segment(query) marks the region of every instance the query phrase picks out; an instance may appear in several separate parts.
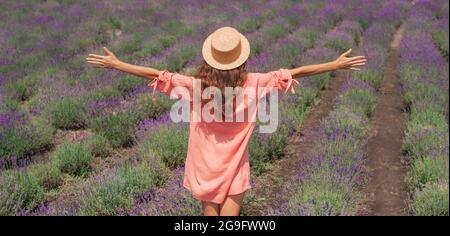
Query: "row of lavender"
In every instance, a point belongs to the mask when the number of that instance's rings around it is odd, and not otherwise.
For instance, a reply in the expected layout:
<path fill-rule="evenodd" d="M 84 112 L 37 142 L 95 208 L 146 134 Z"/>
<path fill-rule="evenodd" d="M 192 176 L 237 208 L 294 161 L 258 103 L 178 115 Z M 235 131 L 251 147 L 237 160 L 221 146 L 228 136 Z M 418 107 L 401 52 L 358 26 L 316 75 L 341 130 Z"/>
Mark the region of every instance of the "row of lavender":
<path fill-rule="evenodd" d="M 125 208 L 144 188 L 148 191 L 148 186 L 158 186 L 167 179 L 167 172 L 164 168 L 151 175 L 151 169 L 139 168 L 150 160 L 141 161 L 151 154 L 159 158 L 153 161 L 161 163 L 161 159 L 165 167 L 173 168 L 183 162 L 186 145 L 186 128 L 181 132 L 179 137 L 171 131 L 177 128 L 173 125 L 168 126 L 163 117 L 158 120 L 146 120 L 141 124 L 137 137 L 153 127 L 166 124 L 165 128 L 158 128 L 156 132 L 146 139 L 141 146 L 143 150 L 139 156 L 138 160 L 132 160 L 123 167 L 108 169 L 89 178 L 84 185 L 90 187 L 78 198 L 72 201 L 63 201 L 63 204 L 57 204 L 49 210 L 40 209 L 50 214 L 113 214 L 119 212 L 121 208 Z M 126 131 L 130 127 L 122 122 L 135 119 L 130 112 L 124 117 L 117 117 L 114 110 L 121 102 L 111 106 L 106 101 L 98 104 L 107 106 L 107 119 L 117 124 L 112 123 L 100 122 L 106 130 L 115 132 L 103 139 L 97 139 L 89 146 L 93 146 L 93 150 L 88 150 L 81 145 L 75 144 L 68 144 L 63 146 L 55 152 L 51 159 L 58 160 L 60 155 L 64 159 L 70 156 L 74 159 L 76 163 L 67 163 L 68 168 L 61 168 L 61 163 L 54 161 L 59 168 L 54 169 L 52 165 L 44 165 L 44 171 L 36 171 L 40 173 L 51 173 L 42 177 L 45 186 L 58 188 L 61 179 L 57 169 L 63 169 L 70 174 L 77 176 L 87 176 L 91 171 L 89 157 L 79 161 L 76 156 L 89 156 L 89 152 L 104 154 L 105 144 L 112 144 L 117 147 L 126 144 L 120 140 L 111 139 L 120 137 L 121 131 Z M 24 173 L 20 172 L 6 178 L 6 190 L 17 187 L 14 183 Z M 131 177 L 138 178 L 137 174 L 141 174 L 141 186 L 128 186 L 133 183 L 125 181 L 129 172 L 134 173 Z M 24 201 L 23 198 L 30 197 L 26 195 L 16 196 L 19 200 L 12 205 L 4 205 L 12 209 L 20 208 Z M 164 109 L 156 109 L 149 99 L 142 97 L 147 99 L 144 103 L 150 112 L 159 111 L 164 111 Z M 115 193 L 117 203 L 112 199 L 105 199 L 105 194 L 114 190 L 119 191 Z M 318 9 L 322 4 L 316 2 L 304 3 L 311 9 Z M 28 193 L 33 197 L 42 195 L 42 191 Z M 160 98 L 158 103 L 163 104 L 168 101 Z M 34 200 L 28 204 L 32 206 L 39 202 Z M 109 178 L 113 172 L 118 178 Z M 96 114 L 103 109 L 95 109 Z M 285 5 L 273 5 L 281 8 Z M 161 181 L 152 181 L 155 179 L 161 179 Z M 154 156 L 148 158 L 153 160 Z M 88 203 L 94 201 L 93 205 Z M 152 166 L 162 166 L 153 164 Z M 28 180 L 31 176 L 26 176 Z M 9 200 L 6 195 L 5 200 Z M 27 205 L 26 210 L 30 210 Z M 101 209 L 94 208 L 99 206 Z M 168 152 L 165 150 L 173 150 Z"/>
<path fill-rule="evenodd" d="M 448 97 L 449 77 L 448 62 L 444 57 L 448 58 L 448 35 L 447 38 L 447 50 L 443 48 L 442 41 L 436 40 L 437 46 L 433 41 L 436 37 L 436 32 L 444 31 L 448 34 L 448 1 L 431 1 L 423 0 L 417 2 L 413 8 L 406 23 L 406 33 L 400 45 L 400 64 L 401 80 L 404 91 L 404 102 L 409 115 L 404 142 L 405 161 L 410 165 L 410 169 L 405 180 L 411 196 L 410 207 L 411 213 L 415 215 L 449 215 L 449 147 L 448 114 L 449 101 Z"/>
<path fill-rule="evenodd" d="M 405 1 L 387 1 L 382 5 L 381 9 L 375 12 L 371 25 L 362 35 L 363 42 L 358 51 L 367 56 L 369 63 L 363 71 L 350 74 L 340 91 L 341 93 L 336 101 L 335 109 L 322 122 L 321 129 L 317 131 L 316 148 L 311 158 L 301 161 L 298 174 L 282 194 L 290 196 L 288 200 L 275 209 L 269 209 L 268 214 L 287 215 L 350 215 L 354 213 L 355 201 L 358 195 L 357 190 L 365 178 L 362 172 L 364 161 L 364 146 L 367 141 L 368 132 L 370 129 L 369 120 L 375 105 L 377 93 L 382 77 L 382 72 L 389 48 L 391 38 L 406 12 L 409 4 Z"/>
<path fill-rule="evenodd" d="M 67 143 L 55 149 L 46 163 L 34 165 L 27 169 L 15 171 L 4 171 L 0 190 L 1 214 L 12 214 L 22 211 L 27 212 L 34 209 L 40 202 L 49 200 L 47 195 L 59 197 L 67 197 L 61 189 L 62 184 L 73 178 L 81 182 L 94 171 L 102 172 L 92 165 L 94 156 L 111 156 L 111 146 L 115 148 L 134 143 L 134 129 L 139 120 L 165 113 L 168 107 L 168 100 L 160 97 L 156 103 L 151 102 L 147 95 L 134 96 L 147 90 L 139 89 L 146 86 L 136 87 L 137 80 L 133 78 L 121 78 L 113 72 L 104 73 L 81 67 L 68 66 L 61 63 L 53 66 L 50 74 L 35 76 L 32 81 L 38 84 L 29 88 L 27 82 L 21 83 L 28 75 L 15 82 L 12 74 L 7 74 L 10 78 L 3 90 L 15 92 L 17 87 L 40 91 L 30 96 L 37 97 L 42 107 L 53 104 L 43 112 L 39 109 L 29 109 L 30 114 L 20 107 L 15 108 L 2 102 L 2 118 L 1 147 L 2 155 L 28 157 L 36 150 L 34 146 L 26 148 L 18 148 L 25 141 L 34 142 L 28 132 L 21 132 L 34 127 L 25 121 L 45 120 L 47 114 L 52 123 L 40 126 L 42 131 L 47 131 L 47 146 L 53 134 L 53 126 L 66 129 L 84 127 L 86 122 L 97 134 L 83 143 Z M 128 48 L 133 37 L 117 38 L 126 32 L 142 39 L 147 31 L 138 31 L 132 26 L 158 22 L 161 26 L 152 27 L 159 37 L 135 44 L 159 45 L 163 48 L 143 52 L 142 55 L 154 55 L 149 58 L 181 56 L 172 50 L 175 41 L 188 39 L 193 36 L 191 27 L 197 27 L 197 35 L 207 34 L 205 27 L 210 30 L 218 26 L 218 22 L 225 24 L 227 20 L 239 25 L 237 20 L 244 21 L 246 13 L 239 9 L 254 9 L 259 20 L 256 24 L 277 15 L 277 11 L 284 8 L 287 4 L 277 4 L 273 1 L 268 1 L 264 4 L 248 5 L 244 3 L 217 2 L 208 6 L 212 11 L 199 11 L 194 7 L 191 13 L 200 17 L 203 21 L 179 21 L 173 22 L 167 17 L 181 11 L 178 7 L 170 8 L 170 2 L 161 2 L 150 5 L 140 1 L 138 5 L 128 4 L 123 9 L 108 15 L 114 15 L 109 21 L 113 29 L 111 38 L 103 38 L 107 42 L 101 41 L 94 46 L 109 42 L 119 48 Z M 122 171 L 115 172 L 120 178 L 110 179 L 105 183 L 99 184 L 97 190 L 102 189 L 111 191 L 111 185 L 122 186 L 116 195 L 122 202 L 117 204 L 110 199 L 104 199 L 103 205 L 110 202 L 114 206 L 121 207 L 136 196 L 139 192 L 161 184 L 168 171 L 164 169 L 151 175 L 151 169 L 141 168 L 141 160 L 137 164 L 123 164 L 127 167 L 114 168 Z M 49 10 L 82 7 L 95 7 L 86 2 L 78 6 L 69 5 L 49 6 L 45 3 L 27 7 Z M 2 92 L 9 101 L 15 99 L 20 100 L 27 106 L 34 104 L 29 96 L 14 96 Z M 52 25 L 45 21 L 45 32 L 39 32 L 44 36 L 51 36 L 55 33 L 60 33 L 59 28 L 48 30 Z M 80 50 L 80 54 L 65 58 L 71 62 L 76 61 L 82 62 L 85 50 Z M 64 86 L 71 81 L 69 75 L 74 76 L 72 72 L 82 79 L 80 83 L 73 83 L 71 87 Z M 136 182 L 142 181 L 140 186 L 129 186 L 132 182 L 121 183 L 127 176 Z M 6 72 L 16 73 L 12 68 L 18 63 L 11 63 Z M 180 161 L 184 158 L 182 149 L 175 157 Z M 151 15 L 149 19 L 142 16 L 142 9 Z M 166 9 L 163 14 L 154 13 L 158 9 Z M 140 159 L 145 158 L 151 150 L 140 155 Z M 130 18 L 130 12 L 136 13 L 137 19 Z M 105 2 L 107 10 L 116 9 Z M 57 22 L 59 16 L 47 17 Z M 187 140 L 177 140 L 184 147 Z M 7 168 L 11 167 L 11 162 L 4 162 Z M 115 79 L 119 79 L 115 85 L 110 83 Z M 131 23 L 121 26 L 127 19 Z M 92 91 L 86 92 L 88 87 L 94 87 Z M 79 100 L 78 97 L 87 97 L 87 100 Z M 74 204 L 89 205 L 80 201 Z M 88 20 L 80 28 L 90 24 Z M 136 47 L 129 52 L 140 51 Z M 25 116 L 30 119 L 19 122 Z M 197 5 L 201 3 L 194 1 L 190 4 Z M 99 35 L 88 35 L 92 39 Z M 62 49 L 71 48 L 64 44 Z M 116 155 L 110 159 L 119 159 Z M 99 210 L 98 214 L 107 214 Z M 99 179 L 94 175 L 91 179 Z M 190 56 L 184 56 L 184 61 Z M 26 66 L 21 72 L 26 72 Z M 187 26 L 181 22 L 188 22 Z M 118 21 L 119 17 L 125 20 Z M 31 27 L 30 31 L 37 30 Z M 93 197 L 91 199 L 102 201 Z M 51 34 L 46 34 L 47 29 Z M 15 160 L 20 158 L 9 158 Z"/>

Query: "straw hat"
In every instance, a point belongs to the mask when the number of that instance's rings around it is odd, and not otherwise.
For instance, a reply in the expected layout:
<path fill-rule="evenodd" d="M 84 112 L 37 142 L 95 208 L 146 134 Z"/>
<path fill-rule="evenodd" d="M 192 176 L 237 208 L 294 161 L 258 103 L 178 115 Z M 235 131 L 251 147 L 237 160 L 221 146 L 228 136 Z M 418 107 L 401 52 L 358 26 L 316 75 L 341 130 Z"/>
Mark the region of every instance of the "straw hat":
<path fill-rule="evenodd" d="M 203 45 L 202 52 L 203 57 L 206 62 L 211 66 L 217 69 L 224 70 L 230 70 L 240 66 L 247 60 L 250 54 L 250 47 L 249 42 L 245 36 L 240 33 L 235 29 L 231 27 L 222 27 L 217 30 L 208 36 Z"/>

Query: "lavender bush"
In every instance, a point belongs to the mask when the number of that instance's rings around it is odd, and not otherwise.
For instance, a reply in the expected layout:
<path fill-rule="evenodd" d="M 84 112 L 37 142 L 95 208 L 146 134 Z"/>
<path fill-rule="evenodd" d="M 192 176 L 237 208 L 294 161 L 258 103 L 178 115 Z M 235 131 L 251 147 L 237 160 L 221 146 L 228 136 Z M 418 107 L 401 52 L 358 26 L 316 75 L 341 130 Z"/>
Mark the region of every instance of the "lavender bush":
<path fill-rule="evenodd" d="M 37 207 L 44 197 L 44 191 L 40 184 L 38 179 L 32 175 L 24 171 L 8 171 L 3 173 L 0 177 L 0 215 L 14 215 L 18 214 L 21 210 L 32 210 Z"/>
<path fill-rule="evenodd" d="M 156 162 L 144 161 L 136 165 L 126 164 L 108 175 L 97 177 L 92 184 L 92 185 L 82 192 L 84 195 L 81 199 L 80 215 L 115 215 L 125 211 L 132 206 L 134 199 L 150 189 L 160 185 L 166 180 L 163 167 Z"/>
<path fill-rule="evenodd" d="M 322 121 L 315 140 L 316 147 L 310 159 L 301 162 L 298 175 L 293 177 L 294 184 L 286 188 L 282 194 L 290 196 L 286 202 L 282 203 L 278 208 L 270 209 L 267 213 L 271 215 L 354 215 L 354 206 L 358 188 L 364 181 L 363 169 L 364 161 L 364 146 L 367 141 L 367 136 L 369 129 L 369 117 L 374 108 L 376 94 L 376 87 L 379 83 L 380 78 L 373 78 L 382 74 L 368 74 L 372 72 L 365 72 L 364 77 L 354 72 L 340 90 L 341 94 L 336 101 L 335 110 Z M 394 30 L 387 30 L 380 22 L 379 17 L 374 17 L 372 24 L 364 26 L 368 29 L 363 34 L 363 50 L 374 58 L 376 63 L 369 68 L 375 71 L 382 69 L 387 49 Z M 378 31 L 382 31 L 385 37 L 376 37 L 366 40 L 366 36 L 374 35 Z M 373 15 L 378 16 L 385 14 L 386 6 Z M 358 37 L 351 37 L 353 41 Z M 345 33 L 351 33 L 351 29 Z M 334 37 L 333 33 L 330 37 Z"/>
<path fill-rule="evenodd" d="M 66 143 L 56 149 L 52 156 L 52 161 L 61 172 L 73 175 L 79 176 L 83 176 L 88 174 L 92 167 L 91 166 L 92 155 L 90 151 L 79 143 Z"/>
<path fill-rule="evenodd" d="M 444 50 L 438 50 L 439 41 L 434 33 L 434 40 L 430 34 L 433 30 L 433 26 L 438 20 L 435 12 L 445 1 L 419 1 L 411 11 L 405 28 L 409 29 L 400 45 L 401 79 L 404 89 L 405 106 L 409 112 L 408 124 L 403 143 L 405 152 L 405 158 L 411 167 L 406 178 L 406 182 L 411 194 L 410 210 L 413 215 L 448 215 L 448 186 L 449 158 L 448 107 L 448 61 Z M 420 23 L 413 14 L 419 14 L 422 20 Z M 416 47 L 420 42 L 422 46 L 420 52 Z M 433 42 L 438 42 L 437 47 Z"/>

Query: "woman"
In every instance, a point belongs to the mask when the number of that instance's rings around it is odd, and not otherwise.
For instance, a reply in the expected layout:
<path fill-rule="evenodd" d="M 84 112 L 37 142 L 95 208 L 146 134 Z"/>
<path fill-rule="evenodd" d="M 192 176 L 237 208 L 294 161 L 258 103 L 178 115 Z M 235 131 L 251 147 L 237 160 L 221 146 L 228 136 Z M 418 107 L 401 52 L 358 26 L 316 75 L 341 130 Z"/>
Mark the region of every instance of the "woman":
<path fill-rule="evenodd" d="M 148 85 L 159 91 L 170 95 L 178 87 L 183 88 L 190 94 L 182 98 L 190 100 L 191 105 L 195 100 L 195 92 L 197 88 L 204 92 L 206 88 L 215 87 L 222 91 L 226 88 L 263 88 L 263 92 L 249 99 L 259 100 L 272 89 L 294 92 L 293 85 L 299 84 L 293 78 L 318 74 L 341 69 L 357 70 L 366 63 L 365 56 L 348 57 L 352 50 L 350 49 L 333 61 L 321 64 L 303 66 L 291 69 L 282 69 L 266 73 L 246 73 L 246 62 L 250 54 L 250 46 L 248 40 L 234 28 L 224 27 L 215 31 L 204 41 L 202 52 L 204 60 L 199 69 L 196 76 L 192 77 L 157 69 L 132 65 L 121 61 L 108 49 L 104 48 L 106 55 L 89 54 L 88 63 L 101 67 L 115 69 L 147 79 L 154 80 Z M 250 187 L 250 172 L 247 145 L 255 126 L 255 119 L 250 120 L 226 122 L 213 120 L 208 122 L 201 118 L 201 111 L 194 109 L 190 114 L 190 131 L 187 157 L 185 163 L 184 187 L 188 189 L 198 200 L 202 201 L 204 216 L 239 216 L 240 206 L 246 192 Z M 249 111 L 250 105 L 237 98 L 241 95 L 236 95 L 233 99 L 233 117 L 242 112 L 248 112 L 250 117 L 255 117 L 256 111 Z M 200 80 L 200 87 L 196 86 L 194 82 Z M 200 99 L 203 108 L 205 99 Z M 224 104 L 230 101 L 223 101 Z"/>

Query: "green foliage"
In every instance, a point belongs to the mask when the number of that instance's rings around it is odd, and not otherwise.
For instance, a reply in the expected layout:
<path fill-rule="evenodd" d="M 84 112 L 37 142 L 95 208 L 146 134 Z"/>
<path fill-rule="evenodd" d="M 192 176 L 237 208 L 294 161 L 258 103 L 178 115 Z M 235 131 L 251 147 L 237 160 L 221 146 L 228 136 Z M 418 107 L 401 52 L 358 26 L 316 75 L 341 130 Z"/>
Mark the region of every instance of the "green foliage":
<path fill-rule="evenodd" d="M 169 35 L 163 35 L 165 36 L 160 36 L 156 42 L 149 44 L 145 46 L 139 51 L 136 54 L 137 56 L 142 57 L 150 56 L 154 56 L 160 53 L 165 49 L 170 47 L 176 42 L 177 38 L 173 36 Z"/>
<path fill-rule="evenodd" d="M 171 31 L 175 31 L 181 28 L 183 27 L 181 26 L 185 26 L 178 20 L 180 19 L 176 19 L 169 21 L 165 22 L 165 24 L 163 26 L 164 29 L 169 32 Z"/>
<path fill-rule="evenodd" d="M 300 56 L 303 51 L 302 47 L 285 44 L 286 45 L 280 45 L 279 49 L 272 55 L 273 57 L 278 59 L 277 64 L 276 62 L 277 68 L 290 68 L 294 67 L 298 60 L 300 60 Z"/>
<path fill-rule="evenodd" d="M 76 98 L 72 98 L 68 97 L 54 102 L 50 105 L 48 111 L 49 117 L 53 125 L 56 127 L 64 129 L 71 129 L 84 127 L 86 123 L 86 113 L 87 111 L 85 102 L 83 100 Z"/>
<path fill-rule="evenodd" d="M 156 43 L 154 44 L 145 45 L 141 50 L 140 50 L 135 53 L 136 56 L 140 57 L 144 57 L 153 56 L 158 54 L 163 51 L 164 48 L 160 44 Z"/>
<path fill-rule="evenodd" d="M 23 210 L 30 211 L 34 209 L 43 201 L 44 197 L 44 191 L 37 178 L 24 171 L 8 171 L 4 172 L 0 178 L 0 215 L 14 215 L 18 213 Z"/>
<path fill-rule="evenodd" d="M 126 187 L 126 191 L 130 194 L 135 198 L 152 189 L 157 186 L 164 184 L 168 177 L 168 173 L 163 163 L 155 159 L 149 160 L 148 159 L 136 165 L 125 165 L 120 168 L 118 173 L 123 179 Z"/>
<path fill-rule="evenodd" d="M 79 143 L 65 143 L 58 147 L 52 155 L 52 161 L 61 172 L 77 176 L 84 176 L 90 172 L 91 168 L 91 161 L 93 157 L 90 151 Z"/>
<path fill-rule="evenodd" d="M 298 215 L 323 216 L 342 215 L 349 211 L 346 203 L 347 201 L 346 191 L 340 186 L 335 184 L 335 180 L 315 178 L 314 180 L 308 181 L 301 185 L 288 202 L 288 206 L 287 215 Z"/>
<path fill-rule="evenodd" d="M 410 204 L 410 208 L 413 214 L 419 216 L 449 216 L 449 188 L 448 177 L 446 181 L 434 182 L 426 185 L 422 190 L 416 190 L 412 201 Z"/>
<path fill-rule="evenodd" d="M 363 113 L 367 116 L 371 115 L 374 109 L 375 105 L 375 98 L 373 94 L 369 91 L 365 89 L 352 89 L 339 96 L 338 109 L 347 109 L 357 114 Z"/>
<path fill-rule="evenodd" d="M 439 130 L 443 131 L 448 130 L 448 125 L 446 121 L 446 119 L 443 114 L 438 113 L 434 111 L 430 111 L 426 110 L 422 112 L 411 113 L 407 129 L 408 132 L 416 132 L 417 129 L 421 127 L 434 127 Z"/>
<path fill-rule="evenodd" d="M 119 18 L 114 16 L 110 16 L 108 19 L 108 22 L 111 28 L 115 30 L 120 30 L 122 28 L 122 24 Z"/>
<path fill-rule="evenodd" d="M 267 39 L 270 41 L 271 41 L 275 40 L 284 36 L 288 33 L 288 29 L 284 26 L 279 24 L 277 24 L 270 27 L 265 30 L 265 35 L 267 35 Z"/>
<path fill-rule="evenodd" d="M 142 82 L 140 78 L 133 76 L 125 76 L 125 77 L 118 80 L 114 83 L 114 88 L 118 91 L 119 91 L 121 95 L 126 95 L 135 87 L 141 82 Z"/>
<path fill-rule="evenodd" d="M 356 72 L 354 72 L 352 78 L 358 80 L 360 80 L 366 82 L 371 83 L 372 86 L 378 90 L 381 86 L 381 83 L 383 79 L 382 74 L 379 72 L 368 69 L 366 69 Z"/>
<path fill-rule="evenodd" d="M 107 87 L 101 87 L 95 90 L 94 90 L 92 95 L 93 99 L 98 100 L 114 97 L 122 95 L 122 92 L 121 92 L 115 88 L 109 86 Z"/>
<path fill-rule="evenodd" d="M 254 174 L 260 175 L 266 172 L 274 161 L 280 159 L 283 155 L 283 151 L 286 145 L 287 141 L 287 131 L 285 126 L 281 126 L 278 131 L 274 133 L 268 134 L 255 133 L 250 140 L 248 145 L 250 165 Z"/>
<path fill-rule="evenodd" d="M 324 73 L 326 74 L 321 74 L 312 76 L 311 79 L 315 81 L 314 82 L 316 89 L 320 90 L 319 91 L 327 89 L 329 85 L 332 78 L 331 74 L 329 73 Z"/>
<path fill-rule="evenodd" d="M 6 97 L 5 100 L 4 108 L 2 109 L 13 111 L 20 111 L 21 109 L 19 101 L 18 101 L 15 99 L 8 97 Z"/>
<path fill-rule="evenodd" d="M 185 127 L 181 127 L 178 129 L 165 126 L 161 126 L 143 143 L 140 149 L 141 155 L 145 155 L 145 153 L 150 153 L 164 162 L 167 167 L 171 168 L 175 168 L 184 162 L 187 154 L 188 135 L 188 131 Z"/>
<path fill-rule="evenodd" d="M 94 44 L 95 43 L 95 39 L 90 37 L 79 36 L 75 36 L 75 37 L 68 39 L 71 41 L 70 42 L 66 49 L 68 54 L 69 52 L 71 55 L 75 55 L 82 52 L 90 46 Z"/>
<path fill-rule="evenodd" d="M 101 135 L 107 139 L 111 145 L 115 148 L 128 145 L 132 143 L 134 139 L 134 128 L 138 121 L 138 116 L 130 111 L 122 111 L 124 112 L 110 114 L 105 116 L 94 117 L 90 125 L 90 126 L 96 133 Z"/>
<path fill-rule="evenodd" d="M 156 96 L 154 100 L 150 95 L 146 94 L 143 94 L 138 97 L 138 101 L 137 110 L 139 114 L 140 119 L 142 120 L 148 118 L 153 118 L 161 115 L 167 112 L 170 108 L 172 104 L 171 100 L 164 96 Z"/>
<path fill-rule="evenodd" d="M 418 84 L 418 80 L 423 76 L 424 76 L 423 72 L 416 66 L 408 64 L 403 64 L 405 65 L 401 65 L 400 70 L 400 80 L 402 84 L 408 88 L 409 88 Z"/>
<path fill-rule="evenodd" d="M 307 89 L 309 90 L 300 90 L 295 92 L 298 94 L 292 95 L 284 95 L 287 96 L 295 96 L 296 98 L 294 102 L 288 102 L 280 104 L 281 108 L 280 110 L 284 114 L 283 117 L 287 120 L 292 121 L 292 128 L 297 131 L 301 126 L 304 119 L 313 105 L 317 102 L 317 95 L 318 95 L 315 91 Z"/>
<path fill-rule="evenodd" d="M 446 30 L 437 30 L 432 32 L 432 37 L 435 42 L 440 49 L 442 53 L 447 60 L 448 62 L 449 58 L 449 33 L 448 29 Z"/>
<path fill-rule="evenodd" d="M 95 156 L 106 157 L 110 155 L 112 151 L 112 148 L 108 140 L 104 136 L 100 134 L 96 134 L 96 135 L 90 137 L 86 140 L 86 144 L 85 144 L 89 151 Z"/>
<path fill-rule="evenodd" d="M 105 179 L 92 187 L 88 193 L 81 200 L 80 215 L 95 216 L 111 216 L 116 215 L 124 208 L 128 208 L 132 206 L 134 202 L 134 199 L 130 197 L 125 191 L 126 187 L 121 179 L 113 176 L 112 177 Z"/>
<path fill-rule="evenodd" d="M 172 71 L 180 71 L 188 60 L 196 55 L 198 51 L 197 52 L 198 49 L 194 47 L 190 46 L 185 46 L 187 47 L 182 47 L 177 53 L 170 55 L 167 59 L 167 70 Z"/>
<path fill-rule="evenodd" d="M 414 159 L 425 157 L 444 155 L 448 155 L 448 145 L 449 141 L 448 128 L 444 115 L 433 112 L 421 112 L 419 113 L 415 113 L 410 116 L 403 144 L 403 149 L 408 155 Z"/>
<path fill-rule="evenodd" d="M 5 73 L 5 74 L 12 71 L 19 71 L 24 69 L 22 68 L 27 68 L 27 70 L 31 71 L 38 68 L 38 65 L 43 61 L 45 61 L 45 57 L 46 55 L 42 52 L 38 53 L 37 53 L 25 55 L 13 63 L 13 64 L 0 67 L 0 74 Z"/>
<path fill-rule="evenodd" d="M 109 37 L 107 32 L 108 28 L 108 25 L 104 23 L 97 23 L 96 28 L 95 43 L 99 45 L 105 45 L 108 41 Z"/>
<path fill-rule="evenodd" d="M 38 74 L 30 74 L 21 79 L 15 80 L 9 83 L 8 88 L 8 93 L 10 93 L 12 98 L 19 101 L 24 101 L 28 99 L 34 95 L 36 91 L 35 87 L 39 79 L 39 78 Z"/>
<path fill-rule="evenodd" d="M 248 33 L 257 30 L 261 25 L 262 19 L 259 19 L 262 17 L 250 17 L 252 18 L 247 18 L 242 24 L 238 25 L 238 30 L 243 33 Z"/>
<path fill-rule="evenodd" d="M 176 41 L 176 38 L 175 37 L 170 35 L 165 35 L 167 36 L 161 36 L 158 41 L 159 44 L 164 48 L 168 48 L 173 45 Z"/>
<path fill-rule="evenodd" d="M 337 52 L 342 53 L 352 47 L 352 44 L 353 42 L 346 40 L 338 38 L 331 38 L 325 42 L 324 46 L 331 49 L 335 50 Z"/>
<path fill-rule="evenodd" d="M 449 179 L 449 161 L 448 157 L 442 156 L 437 156 L 433 157 L 429 157 L 419 158 L 415 160 L 412 166 L 407 175 L 406 179 L 407 187 L 413 191 L 416 189 L 420 189 L 424 188 L 427 183 L 434 182 L 441 180 Z"/>
<path fill-rule="evenodd" d="M 136 51 L 140 50 L 143 42 L 143 36 L 139 35 L 128 38 L 129 39 L 121 41 L 116 49 L 116 53 L 119 55 L 133 53 Z"/>
<path fill-rule="evenodd" d="M 63 174 L 53 162 L 48 162 L 50 163 L 40 164 L 34 164 L 29 171 L 31 175 L 37 179 L 40 185 L 41 186 L 47 191 L 58 188 L 58 187 L 62 185 L 63 181 Z"/>
<path fill-rule="evenodd" d="M 33 95 L 33 96 L 29 98 L 28 102 L 25 104 L 24 104 L 26 108 L 24 109 L 28 110 L 32 110 L 38 107 L 40 103 L 40 98 L 39 94 L 37 94 Z"/>
<path fill-rule="evenodd" d="M 329 116 L 324 122 L 324 127 L 326 134 L 330 136 L 336 130 L 343 130 L 348 129 L 350 134 L 358 139 L 362 139 L 366 136 L 368 131 L 369 131 L 367 118 L 360 114 L 356 114 L 344 109 L 339 109 L 332 112 Z"/>
<path fill-rule="evenodd" d="M 405 94 L 404 97 L 404 101 L 405 105 L 409 108 L 412 104 L 415 101 L 426 100 L 436 100 L 436 98 L 440 97 L 442 92 L 436 85 L 430 84 L 417 83 L 416 85 L 411 87 Z"/>
<path fill-rule="evenodd" d="M 55 129 L 51 124 L 50 122 L 43 118 L 39 117 L 34 117 L 31 119 L 31 123 L 30 127 L 32 127 L 31 139 L 33 140 L 33 151 L 42 150 L 48 147 L 52 144 L 53 134 L 55 133 Z"/>
<path fill-rule="evenodd" d="M 52 137 L 54 132 L 54 128 L 45 120 L 39 117 L 34 117 L 36 118 L 31 119 L 31 123 L 27 123 L 23 125 L 14 125 L 11 127 L 6 127 L 0 130 L 1 131 L 0 140 L 0 156 L 12 156 L 23 157 L 32 154 L 32 153 L 46 148 L 51 145 Z"/>
<path fill-rule="evenodd" d="M 13 128 L 2 131 L 0 146 L 0 156 L 23 156 L 28 154 L 32 152 L 33 148 L 33 143 L 31 139 L 27 135 L 27 134 L 16 128 Z"/>
<path fill-rule="evenodd" d="M 324 176 L 334 178 L 337 176 L 329 176 L 340 172 L 344 175 L 346 175 L 339 178 L 352 177 L 349 173 L 343 173 L 358 165 L 362 165 L 364 163 L 358 163 L 358 156 L 362 154 L 360 140 L 356 139 L 350 135 L 353 132 L 347 132 L 348 128 L 343 130 L 339 130 L 335 129 L 334 133 L 327 137 L 329 139 L 324 139 L 317 143 L 315 148 L 318 150 L 316 158 L 323 158 L 319 161 L 315 160 L 316 167 L 311 169 L 317 173 L 314 173 L 314 178 L 322 178 Z M 341 183 L 349 183 L 345 181 Z"/>
<path fill-rule="evenodd" d="M 88 188 L 85 195 L 82 199 L 80 211 L 81 215 L 112 215 L 123 214 L 125 211 L 133 206 L 135 199 L 147 192 L 152 191 L 157 187 L 162 185 L 168 179 L 168 173 L 163 164 L 154 159 L 149 161 L 148 159 L 138 164 L 126 164 L 113 172 L 114 173 L 108 173 L 98 177 Z"/>
<path fill-rule="evenodd" d="M 296 35 L 299 40 L 301 40 L 305 48 L 308 49 L 313 48 L 316 42 L 320 36 L 321 34 L 318 30 L 311 28 L 309 29 L 307 29 L 300 31 Z"/>

